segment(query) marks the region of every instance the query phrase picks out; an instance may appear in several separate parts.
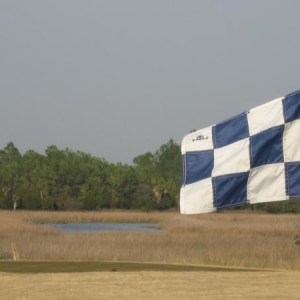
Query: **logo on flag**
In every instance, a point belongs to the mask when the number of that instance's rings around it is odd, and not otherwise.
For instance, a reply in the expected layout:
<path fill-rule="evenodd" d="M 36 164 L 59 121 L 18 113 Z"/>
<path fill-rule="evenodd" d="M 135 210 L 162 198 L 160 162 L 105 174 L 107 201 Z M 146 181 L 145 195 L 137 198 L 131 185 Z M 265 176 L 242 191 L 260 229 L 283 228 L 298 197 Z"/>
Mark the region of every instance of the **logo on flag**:
<path fill-rule="evenodd" d="M 208 136 L 200 135 L 199 135 L 194 139 L 191 140 L 193 141 L 197 141 L 204 140 L 208 139 Z"/>

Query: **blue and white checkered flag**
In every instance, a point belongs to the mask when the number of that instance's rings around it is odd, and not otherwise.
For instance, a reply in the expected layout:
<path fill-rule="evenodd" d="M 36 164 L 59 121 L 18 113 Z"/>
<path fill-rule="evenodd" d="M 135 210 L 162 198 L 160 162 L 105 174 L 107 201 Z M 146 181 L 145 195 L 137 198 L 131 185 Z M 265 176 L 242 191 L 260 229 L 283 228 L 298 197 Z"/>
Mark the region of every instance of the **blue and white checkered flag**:
<path fill-rule="evenodd" d="M 212 212 L 222 208 L 231 207 L 248 203 L 252 204 L 257 203 L 288 200 L 295 198 L 300 198 L 300 90 L 284 97 L 279 98 L 257 107 L 218 124 L 194 132 L 184 137 L 181 148 L 183 159 L 183 182 L 180 194 L 180 209 L 182 214 L 192 214 Z"/>

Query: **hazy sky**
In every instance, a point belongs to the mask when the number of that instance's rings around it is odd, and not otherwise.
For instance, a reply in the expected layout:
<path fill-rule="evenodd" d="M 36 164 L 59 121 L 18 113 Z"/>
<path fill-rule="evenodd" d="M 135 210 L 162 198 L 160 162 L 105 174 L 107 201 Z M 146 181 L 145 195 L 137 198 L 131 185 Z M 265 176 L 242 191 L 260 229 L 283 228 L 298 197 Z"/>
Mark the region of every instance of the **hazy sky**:
<path fill-rule="evenodd" d="M 178 144 L 191 129 L 199 129 L 216 123 L 258 105 L 300 89 L 300 1 L 282 0 L 235 0 L 176 1 L 156 0 L 106 0 L 0 0 L 0 149 L 12 140 L 22 153 L 30 148 L 42 154 L 49 145 L 87 152 L 112 162 L 131 163 L 133 158 L 149 151 L 153 152 L 172 137 Z"/>

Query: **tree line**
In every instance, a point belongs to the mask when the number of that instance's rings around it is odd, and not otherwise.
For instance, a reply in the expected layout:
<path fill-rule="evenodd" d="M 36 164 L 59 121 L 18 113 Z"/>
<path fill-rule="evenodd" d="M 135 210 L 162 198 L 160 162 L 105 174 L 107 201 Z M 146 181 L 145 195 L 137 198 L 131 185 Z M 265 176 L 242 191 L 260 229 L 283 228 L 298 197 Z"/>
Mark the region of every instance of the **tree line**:
<path fill-rule="evenodd" d="M 171 139 L 154 153 L 148 152 L 133 159 L 133 165 L 118 163 L 110 163 L 105 160 L 86 153 L 69 149 L 59 149 L 53 145 L 48 147 L 43 155 L 30 149 L 22 155 L 12 141 L 0 152 L 0 208 L 4 209 L 21 208 L 35 210 L 85 210 L 108 209 L 138 209 L 147 211 L 155 209 L 161 210 L 178 207 L 181 178 L 181 161 L 180 146 Z"/>
<path fill-rule="evenodd" d="M 180 146 L 171 139 L 153 153 L 149 152 L 133 158 L 133 165 L 108 163 L 105 159 L 96 157 L 86 153 L 69 149 L 59 149 L 53 145 L 48 147 L 43 155 L 30 149 L 22 155 L 12 141 L 8 143 L 4 149 L 0 151 L 0 209 L 6 209 L 21 208 L 35 210 L 89 210 L 112 209 L 135 209 L 147 211 L 154 210 L 164 210 L 172 208 L 179 209 L 179 197 L 182 178 L 182 164 Z M 290 201 L 263 203 L 252 205 L 246 205 L 234 208 L 236 210 L 261 210 L 273 213 L 300 213 L 300 201 L 295 199 Z"/>

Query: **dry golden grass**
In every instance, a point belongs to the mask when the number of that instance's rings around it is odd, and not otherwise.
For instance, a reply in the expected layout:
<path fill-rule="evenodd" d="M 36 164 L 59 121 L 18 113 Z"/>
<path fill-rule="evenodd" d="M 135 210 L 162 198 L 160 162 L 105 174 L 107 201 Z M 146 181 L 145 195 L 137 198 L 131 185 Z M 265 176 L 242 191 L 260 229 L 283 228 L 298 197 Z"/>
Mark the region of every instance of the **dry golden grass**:
<path fill-rule="evenodd" d="M 25 260 L 44 260 L 55 261 L 59 260 L 76 261 L 125 261 L 212 265 L 243 267 L 266 268 L 287 269 L 300 270 L 300 246 L 294 242 L 300 220 L 299 215 L 278 215 L 229 212 L 225 213 L 185 216 L 176 212 L 154 213 L 130 212 L 56 212 L 0 211 L 0 259 L 12 259 L 11 243 L 15 243 L 20 259 Z M 39 227 L 34 223 L 61 222 L 151 222 L 158 222 L 162 231 L 157 233 L 141 232 L 104 232 L 69 234 L 65 234 L 51 228 Z"/>
<path fill-rule="evenodd" d="M 11 300 L 64 300 L 68 299 L 77 300 L 87 299 L 116 300 L 123 299 L 138 300 L 142 299 L 147 300 L 174 300 L 179 299 L 200 300 L 242 300 L 263 300 L 270 299 L 275 300 L 296 299 L 300 298 L 299 292 L 300 272 L 287 271 L 265 272 L 239 272 L 235 273 L 211 272 L 125 272 L 77 273 L 33 274 L 22 274 L 0 273 L 0 299 Z"/>

